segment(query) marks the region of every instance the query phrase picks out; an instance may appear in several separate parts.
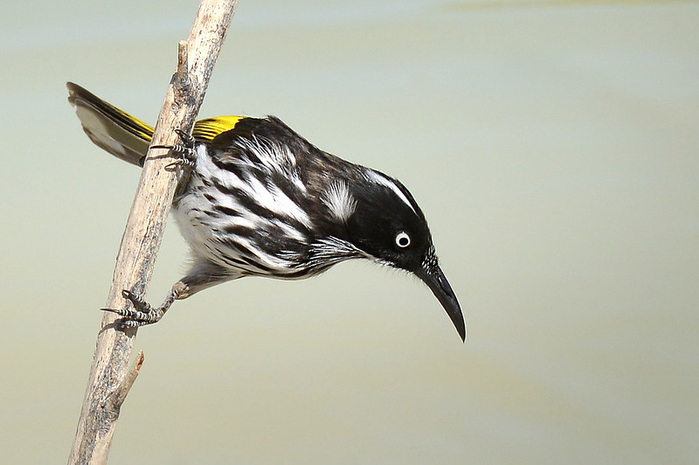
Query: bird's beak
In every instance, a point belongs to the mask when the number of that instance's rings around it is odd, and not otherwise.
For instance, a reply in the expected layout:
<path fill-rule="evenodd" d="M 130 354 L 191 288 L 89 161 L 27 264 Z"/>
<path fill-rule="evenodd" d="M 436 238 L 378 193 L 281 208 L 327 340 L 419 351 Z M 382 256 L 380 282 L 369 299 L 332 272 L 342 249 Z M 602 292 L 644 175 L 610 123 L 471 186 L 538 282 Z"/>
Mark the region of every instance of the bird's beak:
<path fill-rule="evenodd" d="M 446 277 L 439 266 L 437 266 L 430 270 L 420 270 L 416 273 L 419 278 L 425 282 L 432 291 L 444 308 L 449 316 L 461 338 L 465 342 L 467 333 L 463 315 L 457 299 Z"/>

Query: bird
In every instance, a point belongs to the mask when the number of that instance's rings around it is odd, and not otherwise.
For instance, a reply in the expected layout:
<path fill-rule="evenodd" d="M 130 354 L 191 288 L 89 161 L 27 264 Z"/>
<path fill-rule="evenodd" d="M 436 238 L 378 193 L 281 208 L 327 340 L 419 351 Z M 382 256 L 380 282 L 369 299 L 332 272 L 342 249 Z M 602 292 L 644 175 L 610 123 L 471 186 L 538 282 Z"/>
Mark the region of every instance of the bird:
<path fill-rule="evenodd" d="M 182 141 L 171 153 L 178 152 L 186 174 L 181 177 L 172 202 L 171 211 L 192 253 L 192 264 L 186 275 L 173 286 L 162 305 L 155 308 L 134 292 L 125 289 L 121 294 L 133 305 L 118 309 L 105 309 L 119 314 L 118 323 L 124 327 L 138 327 L 158 322 L 174 302 L 217 284 L 247 276 L 262 276 L 288 280 L 315 276 L 336 264 L 351 259 L 364 259 L 413 274 L 425 283 L 446 311 L 462 341 L 466 341 L 466 327 L 460 304 L 439 263 L 425 216 L 410 192 L 400 181 L 379 171 L 350 162 L 319 149 L 276 117 L 219 116 L 196 121 L 190 136 L 179 130 Z M 94 144 L 120 159 L 140 167 L 144 165 L 154 131 L 153 127 L 96 96 L 77 84 L 68 81 L 69 101 L 74 107 L 84 131 Z"/>

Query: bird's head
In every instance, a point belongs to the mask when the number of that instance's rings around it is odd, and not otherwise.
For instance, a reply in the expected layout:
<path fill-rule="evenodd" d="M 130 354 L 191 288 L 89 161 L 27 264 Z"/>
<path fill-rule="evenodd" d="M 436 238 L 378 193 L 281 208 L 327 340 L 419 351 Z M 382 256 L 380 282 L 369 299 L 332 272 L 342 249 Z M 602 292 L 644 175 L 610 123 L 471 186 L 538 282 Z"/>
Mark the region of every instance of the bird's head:
<path fill-rule="evenodd" d="M 374 170 L 367 169 L 360 181 L 351 185 L 337 184 L 331 190 L 326 202 L 337 217 L 345 223 L 349 241 L 366 255 L 382 264 L 405 270 L 415 275 L 425 282 L 443 306 L 461 337 L 465 342 L 466 330 L 463 315 L 456 297 L 439 265 L 428 226 L 424 215 L 410 193 L 400 182 Z"/>

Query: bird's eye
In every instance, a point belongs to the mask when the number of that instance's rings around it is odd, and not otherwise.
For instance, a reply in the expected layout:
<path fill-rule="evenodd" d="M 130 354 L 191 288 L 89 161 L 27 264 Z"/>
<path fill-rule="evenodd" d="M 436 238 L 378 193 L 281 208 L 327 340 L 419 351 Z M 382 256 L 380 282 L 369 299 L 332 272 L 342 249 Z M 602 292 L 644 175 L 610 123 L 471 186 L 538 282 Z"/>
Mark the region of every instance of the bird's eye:
<path fill-rule="evenodd" d="M 400 248 L 407 248 L 411 243 L 411 239 L 409 235 L 405 232 L 401 231 L 396 234 L 395 241 L 396 245 Z"/>

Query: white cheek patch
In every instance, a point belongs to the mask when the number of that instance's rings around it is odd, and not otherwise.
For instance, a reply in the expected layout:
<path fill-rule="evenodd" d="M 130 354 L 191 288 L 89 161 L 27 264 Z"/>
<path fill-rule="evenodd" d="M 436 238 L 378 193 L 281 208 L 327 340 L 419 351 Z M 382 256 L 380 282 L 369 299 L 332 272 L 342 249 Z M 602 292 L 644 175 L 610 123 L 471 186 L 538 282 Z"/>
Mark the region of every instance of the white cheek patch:
<path fill-rule="evenodd" d="M 345 223 L 355 211 L 357 206 L 356 201 L 350 193 L 348 185 L 342 181 L 337 181 L 332 183 L 331 183 L 328 190 L 322 198 L 322 202 L 327 206 L 333 216 L 338 220 Z"/>

